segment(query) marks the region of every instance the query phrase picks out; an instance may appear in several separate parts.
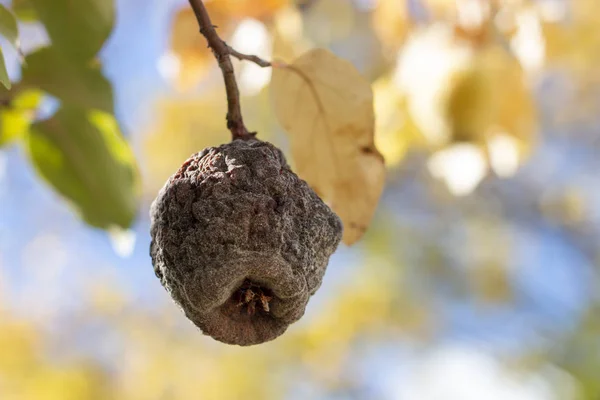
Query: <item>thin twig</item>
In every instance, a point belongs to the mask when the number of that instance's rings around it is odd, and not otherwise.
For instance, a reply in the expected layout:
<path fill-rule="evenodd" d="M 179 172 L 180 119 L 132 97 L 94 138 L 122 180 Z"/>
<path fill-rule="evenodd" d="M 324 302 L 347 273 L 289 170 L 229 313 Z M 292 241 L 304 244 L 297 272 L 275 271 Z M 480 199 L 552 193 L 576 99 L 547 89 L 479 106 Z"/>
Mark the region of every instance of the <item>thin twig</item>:
<path fill-rule="evenodd" d="M 227 45 L 227 48 L 230 55 L 238 59 L 239 60 L 244 60 L 252 62 L 258 65 L 263 68 L 272 66 L 271 62 L 265 60 L 255 55 L 249 55 L 243 54 L 239 52 Z"/>
<path fill-rule="evenodd" d="M 239 139 L 247 140 L 253 138 L 255 133 L 249 133 L 244 124 L 241 110 L 240 97 L 232 63 L 230 58 L 231 48 L 219 37 L 204 5 L 202 0 L 188 0 L 194 12 L 200 27 L 200 32 L 206 39 L 217 61 L 222 72 L 226 89 L 228 106 L 227 119 L 227 126 L 232 135 L 232 140 Z"/>

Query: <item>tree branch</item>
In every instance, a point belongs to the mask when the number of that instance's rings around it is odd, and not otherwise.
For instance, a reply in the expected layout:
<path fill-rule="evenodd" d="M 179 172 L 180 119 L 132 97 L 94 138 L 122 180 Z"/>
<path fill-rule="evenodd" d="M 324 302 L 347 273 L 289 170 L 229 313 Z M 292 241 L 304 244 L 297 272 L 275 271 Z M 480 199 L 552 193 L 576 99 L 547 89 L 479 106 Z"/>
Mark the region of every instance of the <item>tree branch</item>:
<path fill-rule="evenodd" d="M 200 32 L 206 39 L 217 61 L 222 72 L 226 89 L 228 107 L 227 118 L 227 127 L 231 132 L 232 136 L 232 140 L 239 139 L 247 140 L 253 138 L 256 134 L 248 132 L 244 124 L 241 110 L 240 97 L 232 63 L 231 64 L 230 54 L 236 54 L 250 59 L 255 56 L 246 56 L 233 51 L 218 35 L 205 7 L 202 0 L 189 0 L 200 27 Z"/>
<path fill-rule="evenodd" d="M 243 54 L 239 52 L 227 45 L 227 48 L 230 55 L 238 59 L 239 60 L 244 60 L 252 62 L 258 65 L 263 68 L 272 66 L 272 63 L 261 58 L 255 55 L 249 55 Z"/>

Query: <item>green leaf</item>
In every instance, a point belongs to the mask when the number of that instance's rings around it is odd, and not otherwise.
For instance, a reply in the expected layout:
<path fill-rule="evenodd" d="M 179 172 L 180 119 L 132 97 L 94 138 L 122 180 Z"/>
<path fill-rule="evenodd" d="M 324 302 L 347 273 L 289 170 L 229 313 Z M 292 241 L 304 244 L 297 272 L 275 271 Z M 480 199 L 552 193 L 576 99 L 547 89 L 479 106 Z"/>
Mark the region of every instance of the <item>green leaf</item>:
<path fill-rule="evenodd" d="M 120 132 L 117 123 L 112 115 L 103 112 L 69 108 L 61 108 L 51 119 L 32 125 L 27 145 L 32 162 L 43 178 L 47 181 L 60 193 L 72 202 L 86 222 L 93 226 L 106 229 L 116 225 L 125 228 L 130 226 L 136 214 L 139 189 L 139 176 L 133 154 Z"/>
<path fill-rule="evenodd" d="M 39 18 L 44 24 L 54 46 L 70 59 L 89 60 L 97 54 L 110 34 L 114 25 L 115 13 L 114 0 L 30 0 Z"/>
<path fill-rule="evenodd" d="M 26 68 L 24 68 L 22 81 L 24 85 L 37 87 L 58 98 L 65 103 L 71 104 L 79 107 L 99 109 L 111 113 L 113 112 L 113 94 L 110 82 L 103 76 L 102 72 L 98 67 L 75 63 L 65 58 L 52 47 L 42 48 L 26 57 Z"/>
<path fill-rule="evenodd" d="M 12 85 L 8 75 L 4 58 L 1 47 L 0 49 L 0 81 L 5 88 L 9 90 L 11 89 Z"/>
<path fill-rule="evenodd" d="M 26 0 L 12 0 L 11 8 L 17 17 L 19 19 L 25 22 L 30 22 L 37 21 L 38 19 L 37 15 L 34 8 L 30 1 Z"/>
<path fill-rule="evenodd" d="M 9 106 L 0 109 L 0 147 L 19 139 L 25 135 L 29 128 L 35 116 L 36 111 L 40 104 L 43 97 L 43 92 L 36 90 L 28 90 L 18 94 L 11 102 Z"/>
<path fill-rule="evenodd" d="M 15 48 L 19 49 L 19 32 L 16 17 L 7 8 L 0 4 L 0 34 L 12 44 Z"/>

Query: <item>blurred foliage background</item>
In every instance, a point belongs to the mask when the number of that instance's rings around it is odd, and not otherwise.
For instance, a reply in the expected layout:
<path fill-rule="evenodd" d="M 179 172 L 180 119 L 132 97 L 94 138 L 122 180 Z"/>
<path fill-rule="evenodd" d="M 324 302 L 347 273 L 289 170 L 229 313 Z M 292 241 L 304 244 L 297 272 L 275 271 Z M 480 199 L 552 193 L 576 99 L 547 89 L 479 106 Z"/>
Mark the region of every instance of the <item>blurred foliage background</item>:
<path fill-rule="evenodd" d="M 376 143 L 388 166 L 387 187 L 366 237 L 352 247 L 342 246 L 332 258 L 323 286 L 310 302 L 305 317 L 274 342 L 250 348 L 228 347 L 200 334 L 183 316 L 154 277 L 149 256 L 148 207 L 163 183 L 192 152 L 230 140 L 224 124 L 225 100 L 220 74 L 185 0 L 118 0 L 114 6 L 106 0 L 12 0 L 0 14 L 3 61 L 1 82 L 13 89 L 0 92 L 0 394 L 2 400 L 135 399 L 407 399 L 597 400 L 600 396 L 600 301 L 598 289 L 600 228 L 600 50 L 600 2 L 593 0 L 216 0 L 205 2 L 223 38 L 238 51 L 287 62 L 311 48 L 324 47 L 352 62 L 373 85 L 377 123 Z M 270 70 L 235 61 L 246 125 L 285 150 L 289 142 L 273 116 L 269 92 Z"/>

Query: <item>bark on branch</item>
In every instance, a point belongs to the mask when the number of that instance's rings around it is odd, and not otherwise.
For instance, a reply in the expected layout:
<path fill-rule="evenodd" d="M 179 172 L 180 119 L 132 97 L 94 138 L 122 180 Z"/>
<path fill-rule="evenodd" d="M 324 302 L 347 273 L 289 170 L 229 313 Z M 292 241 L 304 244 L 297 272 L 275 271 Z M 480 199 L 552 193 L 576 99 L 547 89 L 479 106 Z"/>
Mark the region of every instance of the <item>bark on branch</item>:
<path fill-rule="evenodd" d="M 240 60 L 244 60 L 252 62 L 258 65 L 263 68 L 272 66 L 272 63 L 268 61 L 264 60 L 259 57 L 255 55 L 249 55 L 243 54 L 237 51 L 229 46 L 227 46 L 230 55 Z"/>
<path fill-rule="evenodd" d="M 200 32 L 206 39 L 215 57 L 222 72 L 226 89 L 228 107 L 227 118 L 227 127 L 231 132 L 232 136 L 232 140 L 239 139 L 247 140 L 253 138 L 256 134 L 248 132 L 244 124 L 241 110 L 240 97 L 232 63 L 230 57 L 232 53 L 230 48 L 218 35 L 202 0 L 188 0 L 193 10 L 200 27 Z M 249 59 L 252 56 L 243 56 Z M 239 53 L 235 52 L 235 54 L 242 56 Z"/>

